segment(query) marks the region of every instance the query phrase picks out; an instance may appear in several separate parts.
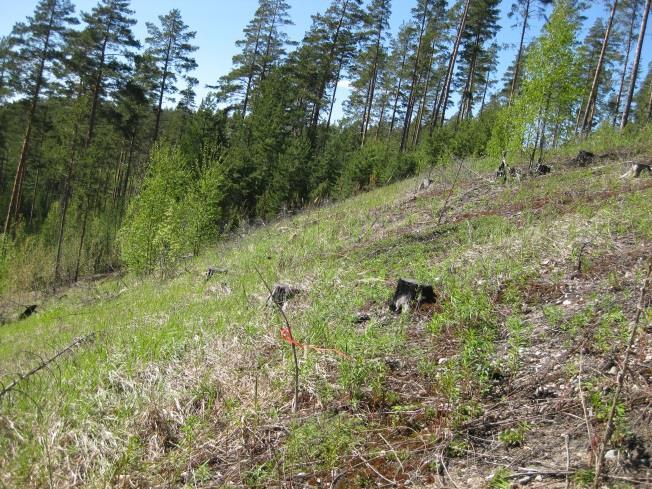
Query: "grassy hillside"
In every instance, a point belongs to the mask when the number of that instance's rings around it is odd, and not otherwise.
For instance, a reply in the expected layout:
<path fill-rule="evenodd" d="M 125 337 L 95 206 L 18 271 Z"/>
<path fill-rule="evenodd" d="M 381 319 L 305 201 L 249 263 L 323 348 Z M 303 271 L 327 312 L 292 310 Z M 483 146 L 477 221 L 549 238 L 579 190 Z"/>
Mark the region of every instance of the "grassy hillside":
<path fill-rule="evenodd" d="M 440 487 L 585 487 L 593 478 L 592 456 L 600 442 L 618 367 L 647 266 L 652 238 L 652 178 L 620 179 L 630 154 L 615 151 L 586 168 L 567 167 L 568 156 L 558 155 L 551 175 L 501 185 L 492 182 L 491 161 L 477 161 L 433 170 L 431 187 L 417 191 L 420 179 L 407 180 L 348 200 L 245 232 L 181 266 L 176 277 L 112 277 L 86 282 L 47 300 L 33 317 L 0 326 L 0 373 L 5 384 L 79 338 L 86 338 L 56 363 L 28 379 L 0 400 L 0 487 L 190 487 L 285 486 L 358 487 L 395 486 Z M 609 487 L 629 487 L 651 482 L 652 431 L 649 416 L 652 393 L 652 332 L 647 312 L 632 355 L 607 465 Z M 298 411 L 292 412 L 294 366 L 291 347 L 278 335 L 284 319 L 266 303 L 267 293 L 257 269 L 268 283 L 287 282 L 303 289 L 284 310 L 299 342 L 345 353 L 299 348 L 300 389 Z M 397 316 L 386 306 L 398 278 L 412 278 L 436 287 L 437 304 Z M 209 265 L 228 269 L 208 280 L 202 274 Z M 652 151 L 644 140 L 633 157 L 644 160 Z M 34 298 L 16 296 L 11 301 L 25 303 Z"/>

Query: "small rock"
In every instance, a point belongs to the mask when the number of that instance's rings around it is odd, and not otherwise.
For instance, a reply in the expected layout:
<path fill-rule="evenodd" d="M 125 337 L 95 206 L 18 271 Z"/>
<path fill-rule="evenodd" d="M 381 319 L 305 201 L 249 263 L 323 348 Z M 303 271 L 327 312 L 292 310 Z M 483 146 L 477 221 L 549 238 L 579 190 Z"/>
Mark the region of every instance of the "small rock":
<path fill-rule="evenodd" d="M 443 357 L 438 360 L 438 364 L 441 365 L 447 362 L 449 358 Z"/>
<path fill-rule="evenodd" d="M 609 374 L 612 375 L 617 375 L 618 372 L 618 368 L 615 366 L 614 366 L 609 370 Z"/>
<path fill-rule="evenodd" d="M 618 451 L 614 449 L 610 449 L 612 450 L 608 450 L 605 454 L 605 460 L 607 460 L 612 461 L 617 459 L 618 457 Z"/>
<path fill-rule="evenodd" d="M 567 306 L 571 305 L 572 303 L 573 302 L 568 299 L 567 299 L 562 302 L 562 305 Z"/>
<path fill-rule="evenodd" d="M 537 482 L 542 482 L 543 480 L 543 476 L 541 475 L 537 475 L 534 480 Z"/>
<path fill-rule="evenodd" d="M 533 480 L 531 476 L 524 476 L 518 480 L 518 483 L 521 485 L 526 485 Z"/>

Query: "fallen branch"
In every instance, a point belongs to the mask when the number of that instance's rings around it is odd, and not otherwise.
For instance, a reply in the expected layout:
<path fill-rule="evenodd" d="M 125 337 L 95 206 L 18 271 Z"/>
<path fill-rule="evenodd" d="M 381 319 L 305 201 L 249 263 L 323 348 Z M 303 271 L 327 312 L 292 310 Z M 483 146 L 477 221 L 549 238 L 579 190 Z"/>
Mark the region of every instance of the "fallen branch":
<path fill-rule="evenodd" d="M 650 285 L 650 280 L 652 273 L 652 260 L 650 260 L 646 277 L 640 289 L 640 293 L 635 320 L 630 328 L 628 342 L 624 354 L 623 360 L 620 366 L 617 377 L 617 386 L 613 396 L 609 412 L 604 437 L 596 460 L 595 473 L 592 489 L 598 489 L 604 465 L 604 457 L 610 440 L 614 430 L 614 417 L 618 402 L 623 386 L 629 358 L 636 336 L 641 317 L 645 308 L 645 299 L 647 291 Z"/>
<path fill-rule="evenodd" d="M 0 393 L 0 398 L 14 389 L 18 384 L 46 368 L 56 360 L 82 343 L 90 340 L 94 337 L 95 333 L 89 333 L 88 335 L 78 338 L 66 347 L 58 352 L 53 356 L 43 361 L 38 365 L 25 373 L 21 374 L 9 384 L 3 387 Z"/>

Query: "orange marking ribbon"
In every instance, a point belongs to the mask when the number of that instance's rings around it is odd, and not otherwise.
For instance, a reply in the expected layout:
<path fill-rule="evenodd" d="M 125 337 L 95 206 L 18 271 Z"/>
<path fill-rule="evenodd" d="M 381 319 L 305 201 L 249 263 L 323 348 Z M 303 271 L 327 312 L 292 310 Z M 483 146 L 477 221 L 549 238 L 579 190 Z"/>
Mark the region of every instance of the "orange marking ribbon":
<path fill-rule="evenodd" d="M 295 340 L 292 335 L 291 331 L 286 325 L 280 329 L 280 334 L 284 341 L 296 347 L 303 348 L 311 349 L 320 352 L 332 352 L 336 354 L 345 358 L 350 358 L 350 356 L 336 349 L 321 348 L 314 345 L 307 344 L 305 345 Z"/>

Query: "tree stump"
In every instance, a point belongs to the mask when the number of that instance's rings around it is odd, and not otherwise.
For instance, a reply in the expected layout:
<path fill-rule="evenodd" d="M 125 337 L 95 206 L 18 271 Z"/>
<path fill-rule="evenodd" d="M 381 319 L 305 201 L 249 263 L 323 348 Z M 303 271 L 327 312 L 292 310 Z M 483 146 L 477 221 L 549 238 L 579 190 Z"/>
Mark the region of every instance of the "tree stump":
<path fill-rule="evenodd" d="M 434 181 L 429 178 L 424 178 L 420 183 L 418 189 L 419 191 L 428 189 L 432 184 L 433 182 Z"/>
<path fill-rule="evenodd" d="M 23 320 L 31 316 L 35 311 L 37 307 L 37 305 L 29 305 L 31 306 L 27 306 L 25 310 L 20 314 L 19 319 L 19 320 Z"/>
<path fill-rule="evenodd" d="M 397 285 L 394 295 L 390 303 L 390 309 L 394 312 L 402 313 L 410 310 L 411 306 L 414 304 L 417 310 L 423 303 L 436 303 L 436 296 L 432 285 L 421 284 L 411 279 L 399 279 Z"/>
<path fill-rule="evenodd" d="M 543 175 L 549 174 L 552 170 L 553 169 L 549 166 L 544 164 L 538 164 L 535 169 L 535 174 L 540 176 Z"/>
<path fill-rule="evenodd" d="M 282 307 L 293 297 L 300 293 L 301 289 L 297 287 L 287 284 L 283 283 L 277 283 L 274 287 L 271 296 L 267 299 L 270 304 L 272 303 Z"/>
<path fill-rule="evenodd" d="M 631 167 L 626 173 L 621 176 L 621 178 L 639 178 L 643 172 L 647 172 L 648 174 L 652 173 L 652 165 L 648 164 L 628 162 L 631 163 Z"/>
<path fill-rule="evenodd" d="M 583 167 L 591 165 L 593 163 L 595 156 L 593 153 L 584 150 L 580 150 L 577 156 L 571 160 L 571 164 L 576 166 Z"/>
<path fill-rule="evenodd" d="M 205 271 L 205 276 L 207 281 L 215 275 L 218 274 L 222 274 L 227 273 L 228 270 L 226 268 L 214 267 L 208 267 L 206 273 Z"/>

